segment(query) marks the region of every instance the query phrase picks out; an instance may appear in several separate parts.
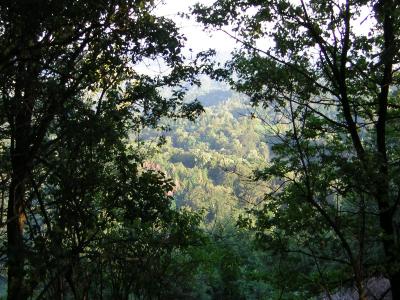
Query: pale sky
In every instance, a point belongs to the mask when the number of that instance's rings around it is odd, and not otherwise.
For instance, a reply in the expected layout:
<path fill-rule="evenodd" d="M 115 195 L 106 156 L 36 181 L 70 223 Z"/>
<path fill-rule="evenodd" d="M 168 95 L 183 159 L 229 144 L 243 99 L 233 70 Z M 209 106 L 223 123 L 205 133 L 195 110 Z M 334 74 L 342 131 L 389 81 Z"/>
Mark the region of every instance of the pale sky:
<path fill-rule="evenodd" d="M 216 59 L 221 62 L 225 62 L 229 57 L 235 46 L 235 41 L 226 34 L 220 31 L 206 32 L 202 31 L 202 25 L 196 23 L 194 19 L 189 20 L 178 16 L 178 12 L 189 12 L 189 7 L 193 6 L 194 4 L 199 3 L 207 5 L 211 5 L 215 0 L 160 0 L 154 13 L 159 16 L 164 16 L 173 20 L 187 39 L 185 48 L 183 53 L 189 60 L 191 55 L 195 56 L 199 52 L 211 49 L 215 49 L 217 53 Z M 161 61 L 144 60 L 143 62 L 136 66 L 136 72 L 152 75 L 153 74 L 168 73 L 168 68 L 165 67 Z M 189 48 L 193 50 L 191 54 Z"/>
<path fill-rule="evenodd" d="M 188 12 L 190 7 L 197 3 L 208 5 L 210 5 L 216 0 L 165 0 L 164 4 L 160 4 L 156 12 L 157 15 L 169 17 L 174 20 L 181 31 L 187 38 L 187 49 L 192 48 L 194 53 L 212 48 L 217 50 L 219 56 L 227 56 L 234 49 L 235 43 L 229 36 L 222 32 L 207 33 L 203 31 L 201 25 L 192 20 L 183 19 L 176 14 L 179 12 Z"/>

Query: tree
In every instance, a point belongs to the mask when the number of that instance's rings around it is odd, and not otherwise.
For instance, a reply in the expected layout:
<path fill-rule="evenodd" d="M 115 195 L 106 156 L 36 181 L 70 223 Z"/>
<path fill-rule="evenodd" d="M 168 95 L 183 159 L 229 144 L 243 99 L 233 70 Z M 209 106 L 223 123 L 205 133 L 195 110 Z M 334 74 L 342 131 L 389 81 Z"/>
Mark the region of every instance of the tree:
<path fill-rule="evenodd" d="M 8 299 L 25 299 L 32 294 L 37 283 L 26 280 L 31 269 L 27 262 L 31 247 L 48 246 L 37 241 L 41 234 L 33 234 L 34 230 L 30 226 L 35 218 L 39 219 L 36 226 L 46 230 L 46 238 L 57 244 L 57 232 L 51 230 L 60 227 L 57 211 L 62 211 L 67 199 L 75 199 L 78 206 L 71 213 L 77 214 L 81 208 L 84 212 L 78 223 L 87 218 L 87 211 L 94 208 L 88 204 L 87 210 L 82 208 L 85 191 L 78 189 L 85 187 L 88 192 L 96 192 L 92 182 L 79 182 L 79 177 L 86 180 L 90 171 L 95 179 L 100 165 L 92 164 L 85 171 L 79 168 L 80 150 L 85 164 L 90 153 L 101 156 L 98 151 L 117 151 L 124 157 L 125 148 L 115 148 L 127 135 L 127 129 L 139 129 L 144 126 L 155 126 L 161 116 L 191 115 L 199 106 L 180 106 L 182 97 L 181 91 L 174 92 L 170 99 L 158 96 L 157 87 L 178 84 L 192 69 L 184 67 L 180 52 L 184 39 L 178 32 L 173 21 L 152 15 L 155 5 L 153 1 L 131 1 L 127 0 L 107 1 L 3 1 L 0 5 L 0 107 L 2 158 L 2 202 L 7 204 L 7 216 L 2 215 L 2 223 L 6 228 L 7 237 Z M 153 78 L 138 74 L 134 66 L 146 59 L 161 59 L 171 70 L 169 76 Z M 47 203 L 41 203 L 41 196 L 46 197 L 51 188 L 69 193 L 58 195 L 59 206 L 49 212 Z M 77 139 L 68 134 L 68 130 L 82 130 L 87 140 L 100 145 L 100 149 L 83 142 L 72 147 Z M 66 171 L 63 175 L 76 168 L 72 178 L 60 177 L 57 181 L 49 182 L 56 171 L 62 171 L 62 165 Z M 70 152 L 63 157 L 62 149 L 67 143 Z M 113 147 L 112 133 L 117 135 Z M 105 132 L 100 133 L 95 130 L 96 126 Z"/>
<path fill-rule="evenodd" d="M 361 300 L 366 298 L 365 279 L 379 273 L 390 279 L 393 299 L 400 299 L 400 278 L 398 222 L 399 193 L 398 138 L 399 99 L 397 87 L 399 83 L 399 62 L 400 6 L 398 1 L 302 1 L 297 2 L 281 0 L 263 1 L 220 0 L 211 7 L 197 5 L 194 10 L 198 20 L 206 25 L 223 31 L 242 44 L 224 70 L 216 69 L 214 76 L 227 79 L 239 91 L 249 95 L 253 104 L 269 108 L 275 137 L 279 142 L 273 149 L 275 157 L 270 166 L 257 174 L 262 179 L 275 178 L 276 192 L 267 195 L 264 209 L 256 212 L 257 218 L 256 226 L 259 236 L 268 239 L 269 243 L 280 241 L 281 250 L 296 251 L 315 258 L 318 264 L 326 258 L 345 266 L 345 272 L 352 274 Z M 277 123 L 286 124 L 284 130 L 278 130 Z M 226 31 L 224 25 L 230 25 L 233 31 Z"/>
<path fill-rule="evenodd" d="M 174 185 L 161 172 L 146 169 L 138 147 L 128 143 L 129 123 L 132 119 L 128 108 L 122 109 L 112 104 L 113 98 L 108 96 L 109 105 L 103 109 L 101 116 L 96 117 L 91 104 L 83 105 L 78 101 L 68 110 L 69 114 L 62 116 L 53 124 L 58 136 L 62 136 L 56 149 L 45 156 L 30 180 L 35 188 L 27 193 L 32 199 L 28 208 L 25 234 L 30 240 L 25 244 L 27 273 L 25 277 L 33 297 L 40 299 L 56 299 L 70 297 L 74 299 L 91 298 L 112 298 L 125 299 L 132 295 L 156 295 L 166 289 L 169 276 L 150 285 L 150 279 L 161 277 L 173 253 L 183 252 L 192 243 L 199 243 L 198 215 L 172 210 L 170 193 Z"/>

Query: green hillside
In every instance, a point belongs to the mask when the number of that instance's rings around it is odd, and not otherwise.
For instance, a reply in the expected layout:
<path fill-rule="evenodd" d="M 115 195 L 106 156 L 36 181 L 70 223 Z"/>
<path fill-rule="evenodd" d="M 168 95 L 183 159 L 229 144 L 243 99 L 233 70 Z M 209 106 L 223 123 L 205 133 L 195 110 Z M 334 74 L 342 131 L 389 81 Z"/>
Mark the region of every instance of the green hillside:
<path fill-rule="evenodd" d="M 249 108 L 239 95 L 233 95 L 231 91 L 214 91 L 200 95 L 199 99 L 209 99 L 216 95 L 225 95 L 231 97 L 215 101 L 216 105 L 205 108 L 205 112 L 195 121 L 181 120 L 169 123 L 170 130 L 164 133 L 165 143 L 153 157 L 153 163 L 158 164 L 163 172 L 175 182 L 174 196 L 177 207 L 187 206 L 195 210 L 205 209 L 207 223 L 218 221 L 237 216 L 244 208 L 261 200 L 266 191 L 266 187 L 259 183 L 255 184 L 252 180 L 254 170 L 261 166 L 265 165 L 269 158 L 269 148 L 266 143 L 265 130 L 260 120 L 250 117 Z"/>

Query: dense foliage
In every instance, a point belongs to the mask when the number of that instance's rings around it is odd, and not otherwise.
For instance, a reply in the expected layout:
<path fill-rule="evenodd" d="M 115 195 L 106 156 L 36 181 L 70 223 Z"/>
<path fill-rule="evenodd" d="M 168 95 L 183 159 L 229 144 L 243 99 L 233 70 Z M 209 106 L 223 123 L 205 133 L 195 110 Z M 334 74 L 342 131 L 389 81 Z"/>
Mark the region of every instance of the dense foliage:
<path fill-rule="evenodd" d="M 237 216 L 244 208 L 262 201 L 264 195 L 267 190 L 265 185 L 256 184 L 252 181 L 253 171 L 269 157 L 269 149 L 266 143 L 268 137 L 265 133 L 265 129 L 260 120 L 249 118 L 250 112 L 244 100 L 238 95 L 233 95 L 229 98 L 220 97 L 223 101 L 218 102 L 218 94 L 224 94 L 223 90 L 214 90 L 198 97 L 203 102 L 210 102 L 213 98 L 215 104 L 205 108 L 205 113 L 194 122 L 190 121 L 180 120 L 168 123 L 169 131 L 162 133 L 165 142 L 153 159 L 156 167 L 166 173 L 175 182 L 174 195 L 177 206 L 188 206 L 195 210 L 205 209 L 208 223 L 219 222 Z M 143 135 L 143 138 L 148 138 L 153 135 Z M 148 164 L 151 169 L 151 163 Z"/>

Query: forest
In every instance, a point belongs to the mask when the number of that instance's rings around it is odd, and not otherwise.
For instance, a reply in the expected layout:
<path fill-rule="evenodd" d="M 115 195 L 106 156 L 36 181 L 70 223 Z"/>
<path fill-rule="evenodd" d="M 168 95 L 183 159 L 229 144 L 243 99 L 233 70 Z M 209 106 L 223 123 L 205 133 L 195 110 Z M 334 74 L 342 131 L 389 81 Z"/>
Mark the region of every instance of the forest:
<path fill-rule="evenodd" d="M 0 299 L 15 300 L 41 299 L 78 300 L 166 300 L 170 299 L 231 300 L 340 300 L 400 300 L 400 2 L 393 0 L 202 0 L 184 2 L 173 0 L 2 0 L 0 9 Z M 172 6 L 174 14 L 166 13 Z"/>

